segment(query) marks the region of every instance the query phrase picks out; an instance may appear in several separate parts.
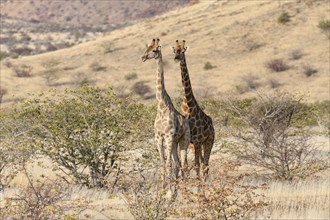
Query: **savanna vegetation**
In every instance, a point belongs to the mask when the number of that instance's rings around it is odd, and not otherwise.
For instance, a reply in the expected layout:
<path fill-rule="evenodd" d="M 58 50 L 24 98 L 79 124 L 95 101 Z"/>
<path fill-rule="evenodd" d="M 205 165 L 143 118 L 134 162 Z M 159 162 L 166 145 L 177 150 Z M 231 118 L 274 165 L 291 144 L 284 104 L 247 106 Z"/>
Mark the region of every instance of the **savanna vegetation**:
<path fill-rule="evenodd" d="M 77 188 L 102 192 L 110 197 L 119 197 L 125 202 L 130 214 L 130 218 L 141 219 L 162 219 L 174 217 L 189 219 L 224 219 L 255 218 L 259 216 L 274 215 L 275 210 L 293 210 L 295 202 L 279 208 L 278 202 L 274 202 L 270 189 L 274 183 L 292 185 L 308 180 L 323 179 L 324 173 L 329 167 L 329 152 L 324 151 L 311 140 L 314 135 L 329 135 L 329 102 L 311 103 L 306 105 L 301 97 L 285 93 L 259 94 L 253 99 L 203 99 L 200 106 L 213 117 L 217 135 L 210 165 L 210 174 L 207 182 L 202 182 L 196 178 L 193 170 L 186 179 L 174 180 L 168 184 L 177 189 L 177 194 L 170 196 L 161 182 L 157 171 L 159 167 L 158 154 L 153 142 L 153 122 L 156 112 L 156 104 L 144 105 L 134 97 L 119 98 L 111 88 L 103 89 L 90 86 L 83 86 L 78 89 L 57 94 L 55 90 L 47 95 L 43 94 L 20 103 L 9 110 L 1 111 L 0 120 L 1 131 L 0 166 L 1 195 L 0 213 L 1 219 L 81 219 L 110 218 L 107 213 L 111 213 L 111 207 L 101 208 L 88 196 L 75 197 L 74 192 Z M 330 194 L 322 194 L 322 201 L 327 203 Z M 44 172 L 33 173 L 33 167 L 38 167 Z M 322 127 L 321 131 L 309 131 L 314 127 Z M 324 211 L 326 206 L 322 205 L 319 210 Z M 18 182 L 19 177 L 25 184 Z"/>

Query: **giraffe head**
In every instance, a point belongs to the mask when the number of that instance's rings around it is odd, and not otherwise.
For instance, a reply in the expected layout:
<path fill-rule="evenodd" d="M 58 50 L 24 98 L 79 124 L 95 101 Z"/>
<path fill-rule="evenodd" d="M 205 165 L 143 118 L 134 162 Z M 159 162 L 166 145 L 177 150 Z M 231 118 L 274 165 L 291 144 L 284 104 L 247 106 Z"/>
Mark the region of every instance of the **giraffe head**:
<path fill-rule="evenodd" d="M 157 38 L 152 40 L 151 44 L 147 45 L 147 48 L 142 57 L 141 57 L 143 62 L 144 62 L 149 59 L 156 59 L 160 57 L 161 55 L 160 50 L 161 52 L 161 46 L 159 45 L 159 41 L 161 41 Z"/>
<path fill-rule="evenodd" d="M 175 62 L 179 62 L 180 60 L 184 59 L 184 54 L 189 48 L 189 47 L 185 45 L 185 40 L 183 40 L 181 44 L 180 44 L 178 40 L 176 40 L 176 46 L 174 47 L 172 47 L 174 55 L 175 55 L 174 60 Z"/>

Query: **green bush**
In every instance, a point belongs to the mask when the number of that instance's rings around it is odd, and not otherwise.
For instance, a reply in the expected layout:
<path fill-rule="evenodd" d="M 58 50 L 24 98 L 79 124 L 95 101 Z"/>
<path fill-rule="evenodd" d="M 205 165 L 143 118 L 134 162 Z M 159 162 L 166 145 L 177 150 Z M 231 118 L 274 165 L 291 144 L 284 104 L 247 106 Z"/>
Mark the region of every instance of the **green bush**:
<path fill-rule="evenodd" d="M 321 29 L 325 31 L 330 31 L 330 20 L 323 20 L 319 22 L 318 27 Z"/>
<path fill-rule="evenodd" d="M 204 70 L 209 70 L 214 68 L 217 66 L 213 66 L 210 62 L 206 62 L 204 66 Z"/>
<path fill-rule="evenodd" d="M 289 12 L 285 12 L 285 11 L 281 13 L 277 20 L 279 23 L 284 24 L 290 21 L 290 17 L 288 13 Z"/>
<path fill-rule="evenodd" d="M 30 100 L 24 103 L 20 111 L 20 117 L 35 119 L 30 126 L 36 128 L 30 133 L 30 137 L 34 140 L 32 144 L 40 148 L 41 153 L 47 156 L 58 165 L 60 169 L 77 183 L 91 187 L 105 187 L 109 178 L 116 174 L 120 173 L 120 161 L 126 160 L 122 152 L 133 149 L 136 143 L 152 133 L 151 128 L 153 124 L 151 118 L 155 115 L 148 108 L 129 99 L 122 101 L 118 99 L 111 89 L 102 90 L 98 88 L 85 86 L 76 91 L 68 91 L 62 95 L 54 95 L 54 99 L 46 98 Z"/>
<path fill-rule="evenodd" d="M 8 185 L 13 178 L 17 173 L 34 153 L 35 151 L 32 147 L 25 143 L 28 139 L 28 133 L 30 129 L 29 122 L 29 118 L 17 118 L 14 112 L 10 112 L 2 110 L 0 113 L 0 192 L 2 187 Z"/>
<path fill-rule="evenodd" d="M 135 73 L 129 73 L 124 76 L 124 77 L 127 81 L 134 80 L 138 78 L 138 75 Z"/>

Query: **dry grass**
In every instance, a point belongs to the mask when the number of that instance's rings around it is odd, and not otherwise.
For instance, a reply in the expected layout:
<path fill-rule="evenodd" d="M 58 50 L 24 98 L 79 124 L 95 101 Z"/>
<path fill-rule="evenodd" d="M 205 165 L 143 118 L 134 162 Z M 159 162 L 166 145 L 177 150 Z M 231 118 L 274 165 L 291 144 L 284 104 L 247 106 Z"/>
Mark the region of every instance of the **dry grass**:
<path fill-rule="evenodd" d="M 302 180 L 295 182 L 282 182 L 278 181 L 270 183 L 269 188 L 263 192 L 271 205 L 264 210 L 261 215 L 264 216 L 269 216 L 270 219 L 325 219 L 329 218 L 330 214 L 329 205 L 330 207 L 330 196 L 329 185 L 330 183 L 329 178 L 314 178 L 316 179 Z"/>
<path fill-rule="evenodd" d="M 329 176 L 326 172 L 314 178 L 292 182 L 274 181 L 269 180 L 265 182 L 252 176 L 248 176 L 243 182 L 248 185 L 255 186 L 260 186 L 266 183 L 265 187 L 258 188 L 256 193 L 266 196 L 263 198 L 269 205 L 252 214 L 249 219 L 327 219 L 330 215 L 328 208 L 330 199 L 329 184 Z M 65 201 L 72 204 L 76 201 L 88 201 L 88 208 L 79 213 L 79 219 L 96 219 L 100 220 L 107 219 L 131 219 L 134 217 L 130 214 L 128 206 L 120 195 L 116 193 L 112 194 L 108 190 L 102 189 L 90 189 L 72 184 L 66 191 Z M 51 170 L 54 165 L 47 158 L 42 158 L 28 165 L 27 167 L 33 178 L 37 181 L 42 174 L 50 178 L 56 178 L 55 173 Z M 12 183 L 12 187 L 0 192 L 0 196 L 2 199 L 15 196 L 19 193 L 19 188 L 23 187 L 28 183 L 24 175 L 20 175 Z M 224 159 L 224 155 L 218 151 L 222 143 L 218 140 L 215 144 L 214 151 L 209 165 L 216 165 L 217 161 L 226 161 L 229 159 Z M 329 146 L 328 138 L 324 137 L 315 137 L 312 141 L 318 144 L 318 149 L 324 152 L 328 152 Z M 253 173 L 254 169 L 250 166 L 246 166 L 238 171 L 230 172 L 230 175 L 239 176 L 243 173 Z M 210 175 L 214 175 L 218 172 L 222 175 L 227 175 L 228 170 L 223 170 L 219 164 L 210 168 Z M 130 154 L 137 156 L 139 152 L 131 151 Z M 125 164 L 129 167 L 131 165 Z M 185 206 L 180 208 L 187 208 Z"/>

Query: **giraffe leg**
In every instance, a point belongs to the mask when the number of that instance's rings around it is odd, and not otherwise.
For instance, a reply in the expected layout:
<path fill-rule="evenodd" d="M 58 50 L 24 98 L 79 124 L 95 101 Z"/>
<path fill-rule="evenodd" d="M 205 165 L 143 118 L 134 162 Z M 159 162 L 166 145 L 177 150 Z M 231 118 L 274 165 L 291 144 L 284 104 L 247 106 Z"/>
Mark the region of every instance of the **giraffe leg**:
<path fill-rule="evenodd" d="M 165 138 L 164 142 L 165 148 L 165 158 L 166 156 L 165 163 L 165 179 L 166 177 L 170 179 L 171 175 L 172 162 L 173 146 L 173 138 Z"/>
<path fill-rule="evenodd" d="M 155 142 L 156 142 L 160 157 L 161 165 L 160 163 L 161 169 L 161 178 L 164 183 L 165 181 L 165 155 L 163 143 L 163 139 L 160 135 L 156 135 L 155 138 Z"/>
<path fill-rule="evenodd" d="M 194 166 L 198 180 L 200 177 L 200 160 L 201 150 L 201 146 L 199 145 L 194 145 L 194 149 L 195 157 Z"/>
<path fill-rule="evenodd" d="M 174 169 L 175 177 L 177 180 L 179 172 L 180 168 L 180 162 L 178 154 L 178 143 L 173 143 L 172 148 L 172 152 L 174 163 L 175 168 Z"/>
<path fill-rule="evenodd" d="M 185 132 L 184 137 L 180 140 L 179 145 L 180 149 L 181 167 L 181 171 L 183 179 L 184 178 L 186 173 L 187 173 L 188 168 L 188 164 L 187 153 L 190 142 L 190 132 L 189 125 L 187 125 L 187 128 Z"/>
<path fill-rule="evenodd" d="M 203 145 L 203 153 L 202 164 L 203 164 L 202 168 L 202 172 L 204 181 L 206 181 L 207 177 L 208 177 L 209 165 L 209 160 L 211 153 L 212 148 L 214 143 L 214 136 L 210 136 Z"/>

